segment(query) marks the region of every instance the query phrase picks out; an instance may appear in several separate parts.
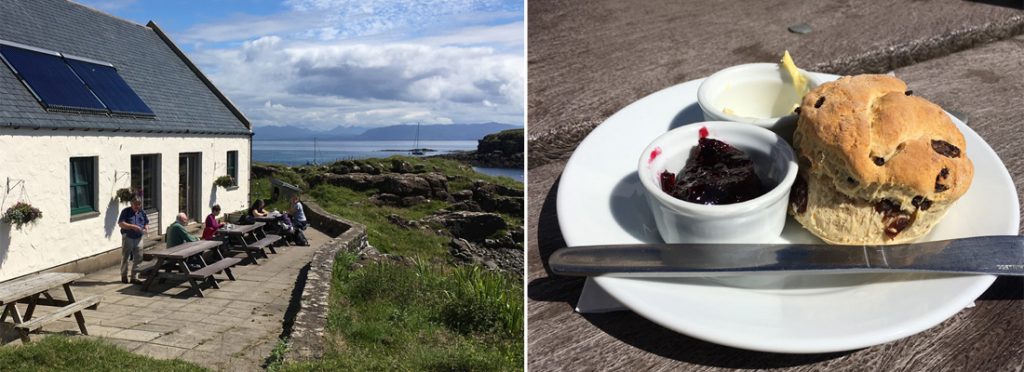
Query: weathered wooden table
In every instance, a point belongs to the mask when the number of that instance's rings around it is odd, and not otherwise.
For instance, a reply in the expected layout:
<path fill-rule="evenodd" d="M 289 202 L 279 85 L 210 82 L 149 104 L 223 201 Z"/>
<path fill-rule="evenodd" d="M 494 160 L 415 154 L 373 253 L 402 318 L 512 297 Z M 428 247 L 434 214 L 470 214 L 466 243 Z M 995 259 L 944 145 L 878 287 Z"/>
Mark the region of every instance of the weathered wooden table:
<path fill-rule="evenodd" d="M 251 225 L 234 225 L 229 228 L 226 227 L 218 230 L 217 234 L 225 239 L 231 247 L 245 252 L 252 263 L 258 265 L 257 259 L 261 256 L 265 258 L 270 258 L 264 249 L 269 249 L 272 253 L 276 254 L 275 244 L 282 240 L 282 236 L 271 234 L 266 234 L 263 230 L 265 223 L 261 222 L 257 222 Z"/>
<path fill-rule="evenodd" d="M 776 62 L 783 49 L 789 49 L 800 66 L 809 70 L 840 74 L 895 71 L 918 94 L 947 109 L 968 113 L 971 127 L 989 143 L 1006 164 L 1019 194 L 1024 193 L 1024 104 L 1024 35 L 1024 14 L 1020 10 L 974 2 L 808 2 L 786 1 L 754 2 L 625 2 L 601 0 L 582 2 L 531 2 L 528 11 L 529 120 L 528 257 L 529 366 L 531 370 L 684 370 L 783 369 L 795 371 L 928 370 L 1024 370 L 1024 279 L 1000 278 L 971 307 L 925 332 L 882 345 L 840 353 L 793 355 L 753 352 L 712 344 L 670 331 L 630 311 L 583 315 L 573 312 L 584 280 L 552 276 L 545 268 L 546 257 L 564 245 L 555 210 L 559 176 L 576 145 L 598 124 L 628 104 L 654 92 L 740 63 Z M 806 22 L 813 28 L 809 35 L 787 32 L 787 26 Z"/>
<path fill-rule="evenodd" d="M 267 215 L 268 216 L 259 217 L 255 217 L 253 218 L 255 222 L 267 223 L 271 223 L 276 221 L 281 215 L 281 213 L 277 212 L 272 212 Z"/>
<path fill-rule="evenodd" d="M 229 280 L 236 280 L 230 269 L 242 259 L 230 257 L 225 258 L 218 248 L 225 243 L 218 241 L 198 240 L 200 241 L 184 243 L 175 247 L 145 252 L 146 257 L 155 259 L 152 275 L 149 275 L 143 285 L 144 290 L 149 291 L 155 283 L 168 279 L 187 280 L 199 297 L 204 297 L 200 283 L 209 282 L 213 288 L 220 288 L 213 274 L 224 271 Z M 202 267 L 194 270 L 187 264 L 190 257 L 198 257 Z M 213 250 L 216 260 L 208 265 L 202 254 Z"/>
<path fill-rule="evenodd" d="M 67 316 L 74 315 L 77 323 L 82 334 L 88 335 L 82 310 L 87 309 L 96 309 L 101 299 L 99 295 L 77 300 L 71 288 L 71 283 L 83 277 L 81 273 L 43 273 L 31 275 L 5 282 L 0 284 L 0 305 L 4 306 L 3 313 L 0 317 L 0 322 L 4 321 L 9 314 L 20 335 L 21 340 L 26 343 L 30 341 L 29 333 L 38 329 L 51 322 Z M 61 308 L 55 312 L 33 319 L 34 310 L 40 305 L 55 306 Z M 66 299 L 55 299 L 48 291 L 57 287 L 63 287 Z M 18 302 L 27 303 L 27 308 L 23 316 L 17 307 Z"/>

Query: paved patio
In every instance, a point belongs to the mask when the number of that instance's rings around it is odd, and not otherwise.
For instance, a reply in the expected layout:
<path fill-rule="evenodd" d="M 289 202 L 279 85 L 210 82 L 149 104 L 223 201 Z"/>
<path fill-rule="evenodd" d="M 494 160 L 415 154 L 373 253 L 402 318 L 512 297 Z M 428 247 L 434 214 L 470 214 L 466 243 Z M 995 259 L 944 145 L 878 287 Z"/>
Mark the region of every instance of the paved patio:
<path fill-rule="evenodd" d="M 88 275 L 73 286 L 76 296 L 103 295 L 98 311 L 84 311 L 90 336 L 103 339 L 136 353 L 162 359 L 184 359 L 215 370 L 238 371 L 259 370 L 277 344 L 296 283 L 317 248 L 330 239 L 321 232 L 310 228 L 305 231 L 311 247 L 292 246 L 277 248 L 278 254 L 270 254 L 270 259 L 261 259 L 258 265 L 238 265 L 233 271 L 237 281 L 220 281 L 220 289 L 204 289 L 205 298 L 198 298 L 186 283 L 168 282 L 154 286 L 154 292 L 141 291 L 141 286 L 121 283 L 118 267 L 111 267 Z M 43 327 L 42 334 L 66 333 L 78 335 L 73 316 Z M 39 316 L 47 313 L 45 307 L 39 307 Z M 16 339 L 6 345 L 21 344 Z M 32 338 L 37 339 L 42 335 L 34 334 Z M 226 278 L 222 273 L 217 278 Z"/>

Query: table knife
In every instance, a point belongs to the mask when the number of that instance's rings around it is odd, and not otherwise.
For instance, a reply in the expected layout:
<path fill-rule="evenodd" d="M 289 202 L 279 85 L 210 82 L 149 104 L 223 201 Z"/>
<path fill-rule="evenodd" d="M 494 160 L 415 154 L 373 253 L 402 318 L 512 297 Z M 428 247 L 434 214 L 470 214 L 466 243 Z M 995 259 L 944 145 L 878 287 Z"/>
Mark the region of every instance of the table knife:
<path fill-rule="evenodd" d="M 982 236 L 966 238 L 908 244 L 847 246 L 819 244 L 652 244 L 584 246 L 568 247 L 555 251 L 547 262 L 552 273 L 565 276 L 591 276 L 602 275 L 632 277 L 688 277 L 729 276 L 779 273 L 788 274 L 886 273 L 927 272 L 940 273 L 1024 276 L 1024 236 Z"/>

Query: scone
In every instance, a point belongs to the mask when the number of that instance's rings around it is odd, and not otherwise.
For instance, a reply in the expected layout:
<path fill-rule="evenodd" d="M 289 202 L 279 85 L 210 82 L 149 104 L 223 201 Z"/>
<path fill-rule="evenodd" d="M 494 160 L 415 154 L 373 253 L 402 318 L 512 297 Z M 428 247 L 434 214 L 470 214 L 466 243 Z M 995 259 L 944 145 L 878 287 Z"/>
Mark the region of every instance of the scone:
<path fill-rule="evenodd" d="M 903 81 L 888 75 L 858 75 L 823 84 L 804 96 L 799 109 L 799 118 L 793 139 L 800 163 L 800 173 L 791 193 L 790 213 L 809 231 L 831 244 L 892 244 L 912 241 L 926 234 L 939 222 L 956 200 L 968 190 L 973 176 L 973 164 L 967 157 L 964 137 L 940 107 L 922 98 L 913 96 Z"/>

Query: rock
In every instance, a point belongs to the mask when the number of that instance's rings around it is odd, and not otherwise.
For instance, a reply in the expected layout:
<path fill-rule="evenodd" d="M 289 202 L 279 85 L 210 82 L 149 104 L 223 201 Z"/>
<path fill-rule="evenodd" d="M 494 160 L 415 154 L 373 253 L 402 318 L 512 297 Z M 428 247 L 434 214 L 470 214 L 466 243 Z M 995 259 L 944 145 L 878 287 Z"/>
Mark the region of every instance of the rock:
<path fill-rule="evenodd" d="M 311 177 L 310 183 L 311 187 L 322 184 L 326 184 L 348 188 L 358 191 L 377 189 L 382 193 L 393 194 L 401 197 L 410 196 L 421 196 L 428 198 L 447 200 L 449 196 L 448 191 L 448 182 L 446 177 L 437 173 L 411 174 L 399 174 L 393 173 L 372 175 L 367 173 L 353 173 L 345 174 L 326 173 Z"/>
<path fill-rule="evenodd" d="M 477 212 L 456 211 L 438 215 L 430 216 L 424 219 L 424 222 L 431 222 L 438 223 L 446 227 L 448 231 L 452 236 L 465 239 L 471 242 L 482 242 L 486 239 L 507 228 L 506 222 L 498 215 L 493 213 Z"/>
<path fill-rule="evenodd" d="M 413 228 L 415 221 L 410 221 L 405 219 L 400 216 L 393 214 L 387 215 L 387 220 L 392 224 L 406 229 Z"/>
<path fill-rule="evenodd" d="M 449 209 L 457 211 L 484 212 L 481 208 L 476 202 L 472 201 L 462 201 L 460 202 L 454 203 L 449 206 Z"/>
<path fill-rule="evenodd" d="M 396 206 L 401 202 L 402 198 L 397 195 L 386 193 L 382 193 L 373 196 L 368 199 L 372 202 L 377 205 L 381 205 Z"/>
<path fill-rule="evenodd" d="M 426 198 L 422 196 L 408 196 L 401 199 L 400 205 L 403 207 L 410 207 L 421 204 L 427 202 Z"/>
<path fill-rule="evenodd" d="M 470 265 L 476 265 L 483 266 L 490 270 L 500 270 L 509 272 L 518 275 L 522 275 L 523 263 L 523 249 L 486 249 L 478 247 L 477 245 L 464 239 L 454 238 L 449 242 L 449 253 L 455 261 Z"/>
<path fill-rule="evenodd" d="M 397 173 L 409 173 L 413 171 L 413 167 L 407 162 L 403 161 L 399 159 L 392 159 L 391 164 L 391 171 Z"/>
<path fill-rule="evenodd" d="M 423 196 L 426 195 L 431 195 L 431 188 L 429 182 L 424 178 L 413 175 L 402 174 L 400 175 L 389 174 L 384 176 L 385 178 L 380 187 L 380 191 L 404 196 L 415 195 Z"/>
<path fill-rule="evenodd" d="M 514 229 L 510 232 L 510 236 L 513 240 L 516 243 L 520 243 L 520 244 L 524 242 L 524 228 L 521 226 Z"/>
<path fill-rule="evenodd" d="M 472 200 L 473 196 L 474 195 L 472 190 L 461 190 L 451 194 L 455 201 L 463 201 Z"/>

